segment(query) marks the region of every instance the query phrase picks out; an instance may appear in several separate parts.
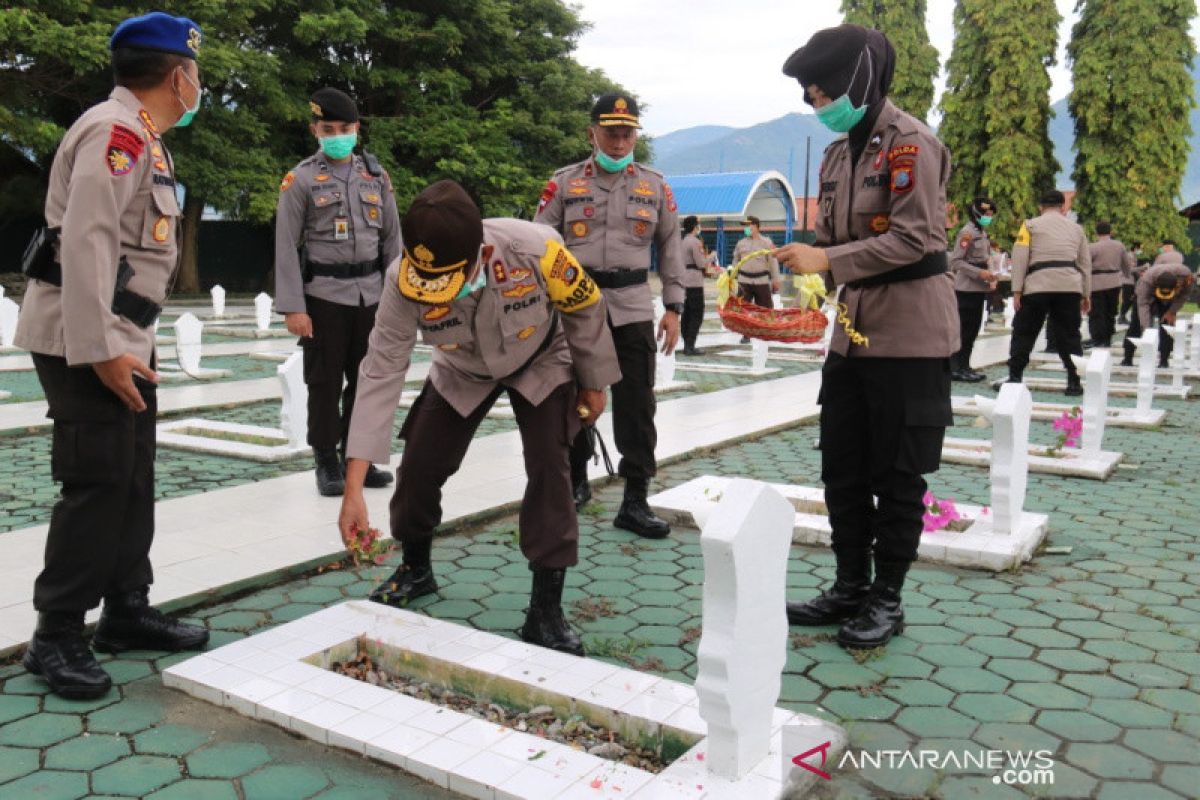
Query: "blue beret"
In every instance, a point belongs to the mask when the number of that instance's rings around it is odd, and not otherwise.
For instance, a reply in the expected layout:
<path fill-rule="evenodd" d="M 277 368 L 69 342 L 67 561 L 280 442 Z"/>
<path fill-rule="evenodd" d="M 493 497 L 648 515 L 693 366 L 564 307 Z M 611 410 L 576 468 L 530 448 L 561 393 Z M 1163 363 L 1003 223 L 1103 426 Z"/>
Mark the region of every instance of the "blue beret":
<path fill-rule="evenodd" d="M 144 15 L 127 19 L 118 25 L 110 40 L 110 51 L 122 47 L 163 52 L 196 59 L 200 48 L 202 36 L 200 26 L 190 19 L 172 16 L 163 12 L 155 11 Z"/>

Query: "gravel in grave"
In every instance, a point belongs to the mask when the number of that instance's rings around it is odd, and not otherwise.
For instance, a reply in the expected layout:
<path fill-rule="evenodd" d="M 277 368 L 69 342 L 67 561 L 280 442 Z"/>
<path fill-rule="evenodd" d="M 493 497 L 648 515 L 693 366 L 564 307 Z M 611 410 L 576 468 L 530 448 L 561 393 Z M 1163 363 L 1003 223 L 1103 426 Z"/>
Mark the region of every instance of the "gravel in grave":
<path fill-rule="evenodd" d="M 521 732 L 526 732 L 598 757 L 657 774 L 667 767 L 659 754 L 651 750 L 624 742 L 618 734 L 604 727 L 589 725 L 580 715 L 562 719 L 548 706 L 542 705 L 520 712 L 428 683 L 387 672 L 375 664 L 360 644 L 359 654 L 353 660 L 332 663 L 331 671 L 374 685 L 389 689 Z M 531 757 L 531 762 L 544 755 L 543 751 Z"/>

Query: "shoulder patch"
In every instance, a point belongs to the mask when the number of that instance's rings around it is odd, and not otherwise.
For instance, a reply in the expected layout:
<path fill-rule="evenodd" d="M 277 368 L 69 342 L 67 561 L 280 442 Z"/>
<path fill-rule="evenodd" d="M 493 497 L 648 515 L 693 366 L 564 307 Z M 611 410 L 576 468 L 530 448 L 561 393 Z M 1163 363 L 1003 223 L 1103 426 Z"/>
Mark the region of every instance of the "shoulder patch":
<path fill-rule="evenodd" d="M 280 186 L 280 192 L 288 190 L 293 184 L 295 177 L 295 172 L 289 171 L 282 180 Z"/>
<path fill-rule="evenodd" d="M 1014 246 L 1022 246 L 1029 247 L 1031 239 L 1027 224 L 1023 223 L 1014 242 Z"/>
<path fill-rule="evenodd" d="M 900 155 L 891 160 L 890 167 L 890 188 L 892 192 L 898 194 L 910 192 L 914 188 L 916 179 L 916 162 L 914 157 L 909 155 Z"/>
<path fill-rule="evenodd" d="M 106 151 L 106 164 L 109 171 L 113 176 L 122 176 L 131 172 L 142 154 L 145 144 L 144 139 L 134 131 L 118 123 L 114 123 L 111 128 Z"/>
<path fill-rule="evenodd" d="M 558 190 L 558 184 L 553 180 L 549 180 L 542 193 L 539 201 L 537 210 L 539 213 L 552 201 Z"/>
<path fill-rule="evenodd" d="M 677 204 L 672 190 L 668 183 L 664 181 L 663 184 L 663 191 L 667 209 L 670 212 L 677 212 Z"/>
<path fill-rule="evenodd" d="M 887 158 L 890 163 L 901 156 L 915 156 L 919 153 L 919 149 L 918 145 L 912 144 L 904 144 L 893 148 L 887 153 Z"/>
<path fill-rule="evenodd" d="M 545 250 L 539 265 L 547 286 L 547 291 L 553 304 L 564 313 L 573 313 L 594 305 L 601 299 L 601 292 L 594 282 L 571 253 L 560 242 L 550 239 L 545 242 Z"/>
<path fill-rule="evenodd" d="M 965 231 L 960 237 L 958 244 L 958 248 L 965 250 L 970 246 L 973 240 L 971 234 Z"/>

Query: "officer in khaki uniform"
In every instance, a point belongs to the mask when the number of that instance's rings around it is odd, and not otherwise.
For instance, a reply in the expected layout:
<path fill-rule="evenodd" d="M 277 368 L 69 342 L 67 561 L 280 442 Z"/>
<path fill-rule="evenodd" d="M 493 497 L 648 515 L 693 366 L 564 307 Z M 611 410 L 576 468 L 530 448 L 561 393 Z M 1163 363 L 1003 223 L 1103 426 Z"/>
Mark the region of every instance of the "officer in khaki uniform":
<path fill-rule="evenodd" d="M 1133 255 L 1122 242 L 1111 236 L 1112 226 L 1108 221 L 1102 220 L 1096 224 L 1097 241 L 1089 246 L 1092 268 L 1092 301 L 1088 319 L 1089 329 L 1092 345 L 1096 347 L 1111 347 L 1115 329 L 1123 282 L 1126 275 L 1131 275 L 1134 264 Z"/>
<path fill-rule="evenodd" d="M 361 365 L 359 392 L 348 443 L 347 487 L 339 523 L 344 538 L 369 526 L 361 489 L 368 462 L 388 462 L 392 423 L 417 336 L 436 348 L 429 376 L 400 433 L 406 442 L 391 508 L 391 533 L 403 546 L 404 564 L 370 596 L 375 601 L 402 607 L 412 599 L 438 590 L 429 559 L 433 533 L 441 519 L 441 488 L 460 465 L 476 429 L 502 391 L 510 396 L 522 439 L 528 481 L 520 515 L 520 544 L 533 572 L 532 600 L 521 636 L 525 641 L 582 655 L 582 643 L 563 618 L 561 599 L 566 569 L 577 562 L 578 523 L 573 503 L 568 456 L 569 444 L 583 424 L 592 425 L 606 406 L 604 390 L 620 378 L 613 342 L 605 322 L 606 303 L 598 289 L 551 228 L 523 220 L 481 219 L 478 209 L 459 185 L 443 180 L 421 192 L 403 219 L 404 256 L 390 267 L 368 353 Z"/>
<path fill-rule="evenodd" d="M 699 222 L 697 216 L 689 216 L 684 219 L 682 244 L 685 269 L 684 277 L 685 301 L 681 325 L 684 344 L 682 354 L 687 356 L 700 355 L 700 351 L 696 347 L 696 340 L 702 325 L 705 310 L 704 283 L 706 258 L 701 240 Z"/>
<path fill-rule="evenodd" d="M 951 358 L 951 378 L 957 381 L 978 382 L 987 376 L 970 368 L 973 346 L 983 321 L 984 309 L 988 294 L 996 287 L 997 275 L 990 270 L 991 246 L 986 230 L 995 215 L 995 205 L 988 197 L 976 197 L 968 208 L 969 220 L 959 232 L 950 259 L 950 267 L 954 275 L 956 300 L 960 322 L 961 348 Z"/>
<path fill-rule="evenodd" d="M 310 127 L 319 144 L 318 152 L 298 164 L 281 182 L 276 221 L 276 308 L 285 315 L 288 330 L 301 337 L 308 394 L 308 442 L 314 450 L 318 491 L 325 496 L 342 495 L 344 467 L 337 450 L 344 448 L 356 394 L 358 366 L 363 357 L 381 293 L 384 269 L 400 254 L 399 219 L 390 178 L 373 156 L 352 152 L 358 140 L 359 116 L 353 100 L 338 89 L 324 88 L 313 94 L 309 104 L 314 118 Z M 371 467 L 365 480 L 368 487 L 380 488 L 391 484 L 392 474 Z"/>
<path fill-rule="evenodd" d="M 900 594 L 923 528 L 925 475 L 938 469 L 945 428 L 952 423 L 949 357 L 960 348 L 959 327 L 952 279 L 948 273 L 945 226 L 945 190 L 951 155 L 929 128 L 888 101 L 896 52 L 882 32 L 848 24 L 818 32 L 786 61 L 784 73 L 798 79 L 819 120 L 833 131 L 846 134 L 827 147 L 820 169 L 820 202 L 815 245 L 789 244 L 776 251 L 781 263 L 799 273 L 823 273 L 828 287 L 841 286 L 839 299 L 857 336 L 853 342 L 841 325 L 836 326 L 822 374 L 820 435 L 823 479 L 838 575 L 833 587 L 808 603 L 788 603 L 789 622 L 799 625 L 842 624 L 837 639 L 845 647 L 866 648 L 884 645 L 905 626 Z"/>
<path fill-rule="evenodd" d="M 764 308 L 773 308 L 772 293 L 780 291 L 781 283 L 778 261 L 771 255 L 761 255 L 747 260 L 738 270 L 738 290 L 741 298 Z M 732 256 L 735 265 L 750 253 L 760 250 L 774 250 L 775 243 L 761 233 L 761 222 L 757 216 L 748 216 L 744 222 L 743 238 L 738 241 Z"/>
<path fill-rule="evenodd" d="M 1020 382 L 1036 339 L 1047 318 L 1054 331 L 1057 349 L 1068 376 L 1065 395 L 1082 396 L 1083 390 L 1072 355 L 1083 355 L 1080 332 L 1081 314 L 1090 311 L 1091 277 L 1091 255 L 1083 229 L 1064 215 L 1065 198 L 1061 192 L 1052 190 L 1044 194 L 1040 202 L 1041 215 L 1024 222 L 1014 243 L 1012 255 L 1012 292 L 1016 312 L 1011 340 L 1008 378 L 994 383 Z"/>
<path fill-rule="evenodd" d="M 52 165 L 44 213 L 51 236 L 39 254 L 29 254 L 27 287 L 15 342 L 30 351 L 54 421 L 50 473 L 63 487 L 51 515 L 43 570 L 35 582 L 33 604 L 39 613 L 37 627 L 23 662 L 28 671 L 43 676 L 56 694 L 73 699 L 99 697 L 112 685 L 83 639 L 84 613 L 104 600 L 104 609 L 93 638 L 95 648 L 111 652 L 127 649 L 199 649 L 209 640 L 205 629 L 172 621 L 147 604 L 153 577 L 149 553 L 154 534 L 154 477 L 156 390 L 154 322 L 167 295 L 177 265 L 180 210 L 176 201 L 173 164 L 160 132 L 189 123 L 199 106 L 201 94 L 196 59 L 201 45 L 201 29 L 191 20 L 156 12 L 122 21 L 109 40 L 116 86 L 107 100 L 86 111 L 65 134 Z M 48 245 L 57 233 L 57 251 Z"/>
<path fill-rule="evenodd" d="M 613 524 L 649 539 L 669 536 L 670 526 L 652 513 L 647 502 L 649 481 L 656 472 L 655 396 L 654 391 L 656 338 L 652 295 L 648 282 L 652 243 L 656 245 L 665 313 L 657 331 L 664 354 L 673 352 L 679 336 L 679 318 L 684 309 L 683 265 L 675 199 L 662 174 L 633 161 L 633 151 L 640 126 L 636 101 L 625 94 L 606 94 L 593 105 L 589 136 L 596 149 L 590 158 L 557 171 L 544 190 L 535 220 L 560 231 L 568 246 L 603 292 L 623 378 L 612 388 L 615 444 L 622 456 L 618 471 L 626 480 L 623 503 Z M 587 480 L 587 462 L 593 452 L 587 431 L 580 433 L 572 449 L 571 465 L 577 507 L 582 507 L 592 495 Z"/>
<path fill-rule="evenodd" d="M 1139 279 L 1135 289 L 1135 299 L 1136 307 L 1123 343 L 1124 357 L 1121 363 L 1125 366 L 1132 366 L 1136 348 L 1132 341 L 1137 339 L 1158 320 L 1171 324 L 1175 323 L 1177 313 L 1187 301 L 1190 288 L 1196 279 L 1182 260 L 1182 254 L 1173 253 L 1166 261 L 1149 267 Z M 1160 327 L 1159 334 L 1159 368 L 1167 368 L 1173 349 L 1173 337 Z"/>

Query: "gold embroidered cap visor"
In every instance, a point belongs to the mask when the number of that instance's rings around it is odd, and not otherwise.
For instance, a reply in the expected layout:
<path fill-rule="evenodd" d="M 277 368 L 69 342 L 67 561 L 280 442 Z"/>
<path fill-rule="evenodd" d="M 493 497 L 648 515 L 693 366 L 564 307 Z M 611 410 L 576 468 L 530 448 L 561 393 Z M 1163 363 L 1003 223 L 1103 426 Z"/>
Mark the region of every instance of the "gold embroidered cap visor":
<path fill-rule="evenodd" d="M 469 261 L 463 260 L 444 267 L 433 267 L 432 253 L 423 245 L 417 245 L 412 253 L 406 248 L 403 253 L 400 266 L 398 284 L 401 294 L 405 297 L 416 302 L 433 305 L 445 304 L 456 298 L 464 283 Z"/>
<path fill-rule="evenodd" d="M 478 208 L 463 188 L 453 181 L 445 180 L 431 185 L 418 195 L 401 221 L 401 233 L 405 248 L 402 255 L 398 279 L 398 288 L 404 297 L 419 303 L 435 305 L 448 303 L 457 297 L 465 282 L 467 274 L 478 260 L 483 238 L 482 218 Z"/>

